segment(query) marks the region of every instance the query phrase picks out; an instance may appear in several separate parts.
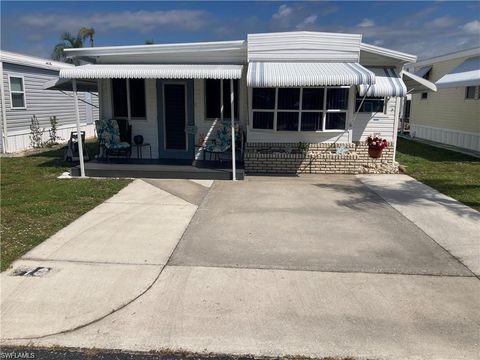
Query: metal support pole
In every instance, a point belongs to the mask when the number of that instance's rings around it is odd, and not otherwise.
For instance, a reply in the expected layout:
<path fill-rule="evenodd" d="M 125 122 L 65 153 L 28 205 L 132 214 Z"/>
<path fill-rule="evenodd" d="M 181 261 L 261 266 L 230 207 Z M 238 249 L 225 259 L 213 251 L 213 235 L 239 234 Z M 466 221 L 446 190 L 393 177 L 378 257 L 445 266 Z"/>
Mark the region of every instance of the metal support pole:
<path fill-rule="evenodd" d="M 236 182 L 236 166 L 235 145 L 235 134 L 234 113 L 234 80 L 230 78 L 230 91 L 231 113 L 231 143 L 232 155 L 232 180 Z"/>
<path fill-rule="evenodd" d="M 80 119 L 79 107 L 78 105 L 77 86 L 76 79 L 72 79 L 73 94 L 75 109 L 76 118 L 77 136 L 79 155 L 80 167 L 81 177 L 85 177 L 84 161 L 83 146 L 83 142 L 81 134 Z"/>

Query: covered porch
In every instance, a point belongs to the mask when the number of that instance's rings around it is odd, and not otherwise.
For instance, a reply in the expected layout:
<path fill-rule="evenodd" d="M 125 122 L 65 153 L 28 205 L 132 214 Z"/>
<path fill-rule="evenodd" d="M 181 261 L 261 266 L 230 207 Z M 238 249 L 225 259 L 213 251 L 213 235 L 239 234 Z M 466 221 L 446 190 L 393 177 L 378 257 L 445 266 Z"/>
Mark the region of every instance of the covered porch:
<path fill-rule="evenodd" d="M 95 161 L 85 163 L 83 154 L 79 154 L 80 163 L 78 167 L 72 167 L 71 173 L 75 176 L 108 176 L 212 179 L 232 179 L 243 178 L 243 170 L 237 171 L 237 165 L 242 166 L 242 156 L 241 145 L 244 139 L 239 124 L 237 92 L 238 86 L 237 82 L 242 76 L 243 65 L 199 64 L 192 65 L 178 64 L 151 64 L 147 65 L 115 64 L 89 64 L 70 69 L 60 74 L 60 78 L 70 79 L 74 93 L 78 90 L 78 83 L 87 80 L 97 82 L 101 101 L 101 113 L 97 128 L 101 152 Z M 199 80 L 220 81 L 223 93 L 222 97 L 217 106 L 219 116 L 208 123 L 208 128 L 202 127 L 203 132 L 200 137 L 196 114 L 198 103 L 202 101 L 198 96 L 196 87 Z M 104 129 L 115 127 L 110 134 L 103 135 Z M 117 147 L 126 150 L 121 153 L 116 151 Z M 109 122 L 106 126 L 99 122 Z"/>

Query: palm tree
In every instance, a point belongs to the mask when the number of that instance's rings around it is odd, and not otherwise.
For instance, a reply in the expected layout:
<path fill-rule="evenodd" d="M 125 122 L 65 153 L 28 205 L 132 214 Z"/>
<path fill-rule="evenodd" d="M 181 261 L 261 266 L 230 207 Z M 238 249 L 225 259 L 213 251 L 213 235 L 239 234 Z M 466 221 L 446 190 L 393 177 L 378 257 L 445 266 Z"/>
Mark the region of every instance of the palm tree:
<path fill-rule="evenodd" d="M 54 49 L 52 53 L 52 59 L 68 63 L 75 63 L 72 59 L 67 58 L 65 55 L 64 50 L 70 48 L 80 48 L 84 47 L 84 41 L 80 35 L 73 36 L 70 32 L 65 32 L 60 36 L 61 42 L 55 45 Z"/>
<path fill-rule="evenodd" d="M 95 33 L 95 29 L 94 28 L 82 27 L 79 31 L 78 35 L 85 41 L 86 38 L 89 38 L 90 42 L 90 47 L 93 47 L 94 45 L 94 41 L 93 37 Z"/>

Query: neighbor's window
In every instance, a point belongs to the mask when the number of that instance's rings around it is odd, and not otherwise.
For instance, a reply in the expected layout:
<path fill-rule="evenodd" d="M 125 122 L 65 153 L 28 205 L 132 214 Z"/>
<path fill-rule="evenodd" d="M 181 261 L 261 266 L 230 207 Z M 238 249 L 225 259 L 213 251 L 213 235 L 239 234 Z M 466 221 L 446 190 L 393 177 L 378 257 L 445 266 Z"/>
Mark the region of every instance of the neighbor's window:
<path fill-rule="evenodd" d="M 25 109 L 26 107 L 24 81 L 23 77 L 10 76 L 10 84 L 11 106 L 12 109 Z"/>
<path fill-rule="evenodd" d="M 144 79 L 112 79 L 113 112 L 113 116 L 117 118 L 129 118 L 129 113 L 127 97 L 130 96 L 130 119 L 146 119 L 146 108 L 145 85 Z"/>
<path fill-rule="evenodd" d="M 467 86 L 465 90 L 465 98 L 468 99 L 475 99 L 476 91 L 476 87 L 474 86 Z"/>
<path fill-rule="evenodd" d="M 348 107 L 348 100 L 349 88 L 344 88 L 309 87 L 307 88 L 254 88 L 252 91 L 252 127 L 255 129 L 267 129 L 279 131 L 314 131 L 337 130 L 344 130 L 346 125 L 346 119 Z"/>
<path fill-rule="evenodd" d="M 230 83 L 230 80 L 223 80 L 207 79 L 205 82 L 205 95 L 206 119 L 217 119 L 221 118 L 221 108 L 224 107 L 224 119 L 231 119 Z M 239 105 L 238 96 L 238 80 L 234 80 L 234 117 L 238 119 L 238 103 Z"/>
<path fill-rule="evenodd" d="M 426 92 L 422 92 L 421 95 L 421 99 L 425 100 L 426 99 L 428 98 L 428 93 Z"/>
<path fill-rule="evenodd" d="M 363 100 L 363 97 L 359 97 L 357 93 L 356 105 L 355 109 L 359 111 L 361 113 L 382 113 L 384 112 L 385 102 L 385 98 L 383 97 L 367 97 Z M 359 105 L 362 104 L 361 106 Z"/>

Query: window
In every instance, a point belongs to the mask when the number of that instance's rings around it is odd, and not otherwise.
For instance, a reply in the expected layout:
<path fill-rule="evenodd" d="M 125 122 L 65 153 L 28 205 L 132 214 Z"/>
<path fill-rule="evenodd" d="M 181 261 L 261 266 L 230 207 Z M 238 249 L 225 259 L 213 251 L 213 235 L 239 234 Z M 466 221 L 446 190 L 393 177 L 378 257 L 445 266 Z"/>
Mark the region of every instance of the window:
<path fill-rule="evenodd" d="M 146 107 L 145 84 L 144 79 L 112 79 L 113 112 L 113 116 L 117 118 L 146 119 Z M 130 98 L 130 105 L 127 99 L 128 95 Z"/>
<path fill-rule="evenodd" d="M 225 119 L 231 119 L 230 80 L 225 80 L 207 79 L 205 82 L 205 95 L 206 119 L 216 119 L 221 118 L 221 108 L 224 108 L 223 114 Z M 238 118 L 239 109 L 238 90 L 238 80 L 234 80 L 234 117 Z"/>
<path fill-rule="evenodd" d="M 25 109 L 26 107 L 24 81 L 23 77 L 10 76 L 9 79 L 10 86 L 11 106 L 12 109 Z"/>
<path fill-rule="evenodd" d="M 475 99 L 476 91 L 476 87 L 474 86 L 467 86 L 465 90 L 465 99 Z"/>
<path fill-rule="evenodd" d="M 145 84 L 143 79 L 129 79 L 130 95 L 131 116 L 134 120 L 135 118 L 142 119 L 146 119 L 146 105 L 145 88 Z"/>
<path fill-rule="evenodd" d="M 426 92 L 422 92 L 421 94 L 421 98 L 422 100 L 426 100 L 428 97 L 428 93 Z"/>
<path fill-rule="evenodd" d="M 252 89 L 252 127 L 255 129 L 266 129 L 278 131 L 325 131 L 331 130 L 336 131 L 345 130 L 346 124 L 348 105 L 349 89 L 342 87 L 329 88 L 325 87 L 310 87 L 308 88 L 256 88 Z"/>
<path fill-rule="evenodd" d="M 253 122 L 252 126 L 256 129 L 274 129 L 274 116 L 276 92 L 276 88 L 255 88 L 252 92 L 252 108 L 256 110 L 253 111 Z"/>
<path fill-rule="evenodd" d="M 381 97 L 365 97 L 364 101 L 363 99 L 362 97 L 357 97 L 356 101 L 356 105 L 355 109 L 359 111 L 361 113 L 380 113 L 384 112 L 385 100 L 385 98 Z M 360 108 L 360 104 L 362 104 L 361 106 Z"/>

